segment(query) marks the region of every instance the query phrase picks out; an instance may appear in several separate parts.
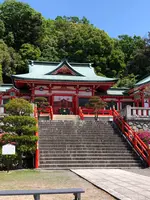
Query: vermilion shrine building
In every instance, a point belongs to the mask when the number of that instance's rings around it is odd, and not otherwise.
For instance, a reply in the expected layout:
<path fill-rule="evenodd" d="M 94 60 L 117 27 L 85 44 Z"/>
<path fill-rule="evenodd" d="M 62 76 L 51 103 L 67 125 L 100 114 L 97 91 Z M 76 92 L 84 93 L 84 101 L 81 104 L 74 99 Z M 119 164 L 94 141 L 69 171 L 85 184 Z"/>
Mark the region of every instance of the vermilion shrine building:
<path fill-rule="evenodd" d="M 59 63 L 57 62 L 47 62 L 31 61 L 29 65 L 29 73 L 17 75 L 12 75 L 12 84 L 2 84 L 0 87 L 0 96 L 1 114 L 4 110 L 3 105 L 9 101 L 9 99 L 17 97 L 26 99 L 33 103 L 36 97 L 45 97 L 53 108 L 53 113 L 58 115 L 60 108 L 65 108 L 69 109 L 71 114 L 78 114 L 78 107 L 84 107 L 88 100 L 92 96 L 100 96 L 103 100 L 107 102 L 107 110 L 113 105 L 118 111 L 128 105 L 140 107 L 149 107 L 150 104 L 149 99 L 144 98 L 144 90 L 146 86 L 150 84 L 150 76 L 137 83 L 133 89 L 123 88 L 113 88 L 114 84 L 116 83 L 117 79 L 98 76 L 95 74 L 94 69 L 89 63 L 70 63 L 66 60 Z"/>

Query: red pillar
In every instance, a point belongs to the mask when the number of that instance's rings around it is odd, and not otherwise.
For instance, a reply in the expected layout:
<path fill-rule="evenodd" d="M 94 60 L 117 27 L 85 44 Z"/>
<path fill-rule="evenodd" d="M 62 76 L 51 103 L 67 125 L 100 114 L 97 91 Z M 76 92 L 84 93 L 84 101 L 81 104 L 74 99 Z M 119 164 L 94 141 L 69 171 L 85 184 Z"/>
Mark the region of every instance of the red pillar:
<path fill-rule="evenodd" d="M 121 101 L 120 103 L 120 97 L 118 100 L 118 109 L 120 112 L 121 104 L 120 106 Z"/>
<path fill-rule="evenodd" d="M 92 89 L 92 96 L 96 95 L 95 94 L 95 86 L 93 86 Z"/>
<path fill-rule="evenodd" d="M 37 140 L 36 145 L 35 158 L 35 168 L 38 168 L 39 166 L 39 143 Z M 36 124 L 37 130 L 35 134 L 35 136 L 39 137 L 38 136 L 38 119 L 37 108 L 35 105 L 34 110 L 34 116 L 36 120 Z"/>
<path fill-rule="evenodd" d="M 141 99 L 142 107 L 144 107 L 144 92 L 142 91 L 141 95 Z"/>
<path fill-rule="evenodd" d="M 34 102 L 35 93 L 35 89 L 34 84 L 32 84 L 31 93 L 31 102 Z"/>
<path fill-rule="evenodd" d="M 74 108 L 76 116 L 77 114 L 78 116 L 78 112 L 79 106 L 78 101 L 79 87 L 78 85 L 76 88 L 76 95 L 74 97 L 74 102 L 75 108 Z"/>
<path fill-rule="evenodd" d="M 51 89 L 51 85 L 49 85 L 49 103 L 52 107 L 52 102 Z"/>
<path fill-rule="evenodd" d="M 2 103 L 2 95 L 0 95 L 0 106 Z"/>

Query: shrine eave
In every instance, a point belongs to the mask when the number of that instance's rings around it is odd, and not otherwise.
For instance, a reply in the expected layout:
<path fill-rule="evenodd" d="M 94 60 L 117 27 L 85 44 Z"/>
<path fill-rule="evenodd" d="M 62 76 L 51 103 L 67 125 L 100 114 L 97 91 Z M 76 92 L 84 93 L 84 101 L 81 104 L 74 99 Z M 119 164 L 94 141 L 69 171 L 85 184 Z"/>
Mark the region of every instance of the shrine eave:
<path fill-rule="evenodd" d="M 117 80 L 111 79 L 113 80 L 109 79 L 111 80 L 71 80 L 67 79 L 69 80 L 65 79 L 66 80 L 58 79 L 53 80 L 55 79 L 37 79 L 39 78 L 35 79 L 31 78 L 25 78 L 19 77 L 15 78 L 17 77 L 12 77 L 14 82 L 17 81 L 22 82 L 26 82 L 31 81 L 29 82 L 33 81 L 33 82 L 37 81 L 35 82 L 39 81 L 40 83 L 43 82 L 59 82 L 57 83 L 62 82 L 75 82 L 73 83 L 77 82 L 78 84 L 78 82 L 93 83 L 113 83 L 113 84 L 117 82 L 118 78 Z"/>

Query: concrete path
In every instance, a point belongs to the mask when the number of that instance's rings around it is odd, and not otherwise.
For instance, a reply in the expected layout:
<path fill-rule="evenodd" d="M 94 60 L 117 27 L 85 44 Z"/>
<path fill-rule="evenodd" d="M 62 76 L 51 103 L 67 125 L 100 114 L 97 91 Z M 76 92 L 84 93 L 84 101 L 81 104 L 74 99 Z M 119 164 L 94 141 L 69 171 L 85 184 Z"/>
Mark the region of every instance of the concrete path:
<path fill-rule="evenodd" d="M 150 177 L 144 176 L 137 173 L 135 173 L 118 169 L 74 169 L 76 170 L 72 170 L 72 171 L 90 182 L 109 193 L 115 197 L 121 200 L 150 200 Z"/>

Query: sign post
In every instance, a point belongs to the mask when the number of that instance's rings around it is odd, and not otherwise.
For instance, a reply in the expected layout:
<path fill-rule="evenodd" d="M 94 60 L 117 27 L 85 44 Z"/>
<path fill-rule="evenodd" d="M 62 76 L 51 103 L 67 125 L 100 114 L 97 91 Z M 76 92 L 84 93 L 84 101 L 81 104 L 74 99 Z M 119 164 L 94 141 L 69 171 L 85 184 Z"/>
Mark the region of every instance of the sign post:
<path fill-rule="evenodd" d="M 2 155 L 7 155 L 5 156 L 10 155 L 15 155 L 16 153 L 16 146 L 11 144 L 6 144 L 2 146 Z M 11 159 L 10 160 L 8 156 L 6 159 L 7 163 L 6 162 L 7 167 L 7 171 L 8 173 L 10 169 Z"/>

